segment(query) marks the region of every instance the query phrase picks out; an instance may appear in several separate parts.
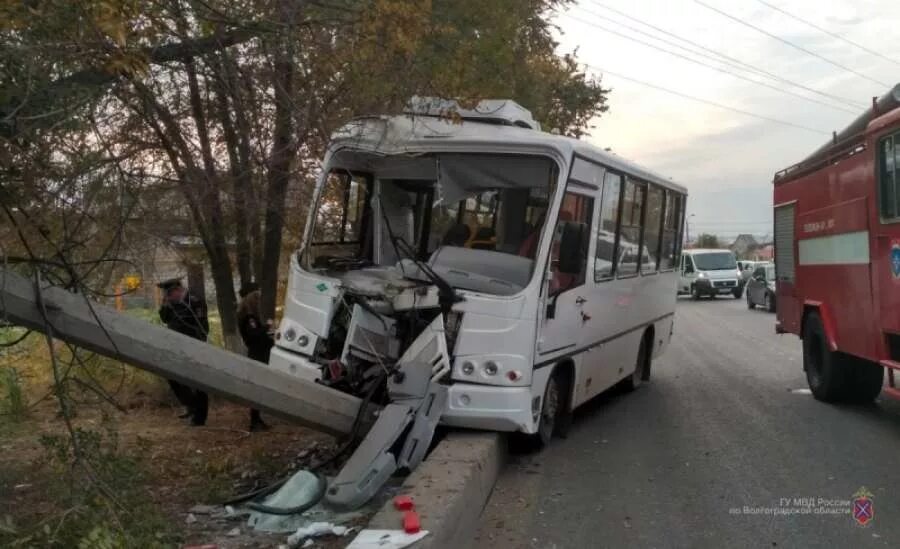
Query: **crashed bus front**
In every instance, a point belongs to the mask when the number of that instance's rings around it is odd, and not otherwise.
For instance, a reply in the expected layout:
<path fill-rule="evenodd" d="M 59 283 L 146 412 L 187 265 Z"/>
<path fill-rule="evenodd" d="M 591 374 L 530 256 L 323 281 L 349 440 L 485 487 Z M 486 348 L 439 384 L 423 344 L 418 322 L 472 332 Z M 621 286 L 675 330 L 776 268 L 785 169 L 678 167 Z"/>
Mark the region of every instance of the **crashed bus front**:
<path fill-rule="evenodd" d="M 476 122 L 454 122 L 443 119 L 403 116 L 355 121 L 336 136 L 325 161 L 301 250 L 293 256 L 283 318 L 271 362 L 273 367 L 359 395 L 366 394 L 384 371 L 391 372 L 402 363 L 428 364 L 433 380 L 451 385 L 444 421 L 479 428 L 535 432 L 531 384 L 541 278 L 537 258 L 549 206 L 564 166 L 565 154 L 534 139 L 516 144 L 514 139 L 498 139 L 497 134 L 540 133 Z"/>

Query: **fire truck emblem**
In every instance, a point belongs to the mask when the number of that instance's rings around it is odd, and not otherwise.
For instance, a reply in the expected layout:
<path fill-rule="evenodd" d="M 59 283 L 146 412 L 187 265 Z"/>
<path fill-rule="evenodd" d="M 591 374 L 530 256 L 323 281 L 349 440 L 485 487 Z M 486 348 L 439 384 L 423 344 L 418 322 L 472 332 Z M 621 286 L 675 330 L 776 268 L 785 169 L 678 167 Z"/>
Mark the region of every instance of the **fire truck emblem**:
<path fill-rule="evenodd" d="M 864 527 L 869 525 L 874 518 L 874 506 L 873 497 L 875 496 L 864 487 L 861 487 L 853 496 L 853 508 L 852 515 L 857 524 Z"/>
<path fill-rule="evenodd" d="M 900 278 L 900 241 L 894 240 L 892 244 L 890 255 L 890 259 L 892 275 L 895 280 Z"/>

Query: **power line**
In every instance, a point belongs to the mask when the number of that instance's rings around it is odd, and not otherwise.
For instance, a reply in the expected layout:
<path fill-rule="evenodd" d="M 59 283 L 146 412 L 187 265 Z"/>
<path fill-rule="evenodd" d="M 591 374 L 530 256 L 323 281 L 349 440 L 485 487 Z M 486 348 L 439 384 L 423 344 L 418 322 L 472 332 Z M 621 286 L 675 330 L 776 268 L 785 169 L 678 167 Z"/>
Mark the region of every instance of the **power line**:
<path fill-rule="evenodd" d="M 654 25 L 609 6 L 604 5 L 597 2 L 591 2 L 595 6 L 606 10 L 626 19 L 645 26 L 663 34 L 674 38 L 729 61 L 736 68 L 754 72 L 772 79 L 842 103 L 851 106 L 866 109 L 868 105 L 851 98 L 844 97 L 825 92 L 782 77 L 769 71 L 708 47 L 672 32 Z"/>
<path fill-rule="evenodd" d="M 586 67 L 599 72 L 612 75 L 625 80 L 674 95 L 694 101 L 707 104 L 722 109 L 727 110 L 751 117 L 782 125 L 788 126 L 823 135 L 830 135 L 830 132 L 762 115 L 687 94 L 658 85 L 650 83 L 607 70 L 587 63 L 583 63 Z"/>
<path fill-rule="evenodd" d="M 852 110 L 808 97 L 798 93 L 763 82 L 758 81 L 743 75 L 698 60 L 639 39 L 624 33 L 591 22 L 579 20 L 567 14 L 562 14 L 590 26 L 673 56 L 739 79 L 761 86 L 814 103 L 851 114 L 857 114 L 859 110 Z M 630 30 L 671 45 L 678 47 L 695 55 L 702 55 L 670 41 L 657 37 L 645 32 L 613 20 L 613 22 Z M 588 10 L 582 9 L 587 13 L 601 18 L 609 19 L 601 15 L 594 14 Z"/>
<path fill-rule="evenodd" d="M 858 48 L 863 51 L 900 66 L 900 62 L 895 60 L 869 48 L 838 34 L 828 30 L 818 25 L 774 5 L 764 0 L 756 0 L 760 3 L 776 11 L 805 24 L 825 34 Z"/>
<path fill-rule="evenodd" d="M 694 0 L 694 2 L 729 19 L 763 34 L 805 53 L 867 80 L 885 87 L 890 87 L 891 85 L 868 76 L 853 69 L 806 48 L 763 29 L 706 3 L 701 0 Z"/>

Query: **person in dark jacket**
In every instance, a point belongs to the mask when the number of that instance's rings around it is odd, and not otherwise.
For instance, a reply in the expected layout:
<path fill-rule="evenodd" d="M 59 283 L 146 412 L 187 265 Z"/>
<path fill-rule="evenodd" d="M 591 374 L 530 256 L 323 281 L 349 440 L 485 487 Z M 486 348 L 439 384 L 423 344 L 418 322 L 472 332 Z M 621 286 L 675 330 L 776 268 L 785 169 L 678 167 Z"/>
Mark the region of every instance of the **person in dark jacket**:
<path fill-rule="evenodd" d="M 239 291 L 241 301 L 239 305 L 237 318 L 239 330 L 247 350 L 248 357 L 254 360 L 268 364 L 270 351 L 274 343 L 271 335 L 272 321 L 263 322 L 260 315 L 260 292 L 256 283 L 247 283 Z M 250 425 L 250 431 L 259 431 L 268 429 L 268 425 L 263 422 L 259 410 L 251 408 Z"/>
<path fill-rule="evenodd" d="M 158 287 L 164 291 L 164 300 L 159 312 L 160 319 L 170 329 L 177 332 L 202 341 L 206 341 L 209 330 L 207 310 L 206 304 L 188 291 L 182 284 L 180 279 L 174 278 L 159 283 Z M 186 408 L 186 412 L 179 417 L 183 418 L 190 417 L 192 425 L 197 426 L 205 425 L 208 412 L 208 397 L 205 392 L 197 390 L 173 380 L 168 380 L 170 386 L 177 399 Z"/>

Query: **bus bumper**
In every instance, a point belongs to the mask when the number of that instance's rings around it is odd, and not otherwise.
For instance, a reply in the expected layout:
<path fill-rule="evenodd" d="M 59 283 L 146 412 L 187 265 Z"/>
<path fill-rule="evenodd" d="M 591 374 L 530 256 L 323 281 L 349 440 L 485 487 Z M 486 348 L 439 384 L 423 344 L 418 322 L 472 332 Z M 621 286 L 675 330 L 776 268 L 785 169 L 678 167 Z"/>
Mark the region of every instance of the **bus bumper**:
<path fill-rule="evenodd" d="M 319 365 L 309 360 L 309 358 L 300 354 L 285 350 L 277 346 L 273 346 L 270 352 L 269 366 L 273 369 L 298 377 L 311 381 L 315 381 L 321 378 L 321 370 Z"/>
<path fill-rule="evenodd" d="M 496 431 L 520 431 L 526 433 L 535 433 L 536 423 L 532 413 L 532 393 L 530 387 L 502 387 L 462 383 L 457 382 L 449 387 L 447 410 L 442 417 L 442 423 L 449 426 Z"/>

